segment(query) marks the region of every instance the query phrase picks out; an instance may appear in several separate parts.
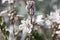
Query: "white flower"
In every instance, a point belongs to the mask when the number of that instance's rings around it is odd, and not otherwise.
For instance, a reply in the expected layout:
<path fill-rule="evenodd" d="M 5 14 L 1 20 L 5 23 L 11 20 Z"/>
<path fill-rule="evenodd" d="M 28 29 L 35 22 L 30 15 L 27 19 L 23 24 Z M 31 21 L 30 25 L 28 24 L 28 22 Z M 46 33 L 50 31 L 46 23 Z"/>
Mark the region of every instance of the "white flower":
<path fill-rule="evenodd" d="M 19 30 L 22 30 L 22 33 L 21 40 L 24 40 L 27 34 L 27 33 L 31 33 L 33 25 L 28 21 L 30 20 L 27 20 L 23 22 L 23 20 L 21 25 L 19 25 Z M 25 23 L 24 24 L 24 22 L 25 22 Z"/>
<path fill-rule="evenodd" d="M 6 31 L 9 31 L 11 35 L 13 32 L 13 25 L 10 25 L 9 28 L 6 29 Z"/>
<path fill-rule="evenodd" d="M 46 25 L 52 25 L 52 22 L 48 20 L 45 21 Z"/>
<path fill-rule="evenodd" d="M 36 21 L 37 24 L 39 24 L 45 20 L 42 20 L 43 16 L 44 15 L 38 15 Z"/>
<path fill-rule="evenodd" d="M 19 24 L 19 29 L 24 31 L 22 32 L 24 33 L 25 32 L 30 33 L 32 29 L 33 25 L 29 22 L 31 21 L 25 20 L 27 21 L 22 20 L 21 22 L 23 23 L 20 25 Z M 29 27 L 26 26 L 30 25 L 29 26 Z"/>
<path fill-rule="evenodd" d="M 51 20 L 53 21 L 51 22 L 57 22 L 60 18 L 59 13 L 53 12 L 51 12 L 49 17 L 47 17 Z"/>
<path fill-rule="evenodd" d="M 6 15 L 8 10 L 3 10 L 5 11 L 1 11 L 0 14 L 2 16 Z"/>
<path fill-rule="evenodd" d="M 19 30 L 23 30 L 25 26 L 25 24 L 20 24 L 19 26 Z"/>
<path fill-rule="evenodd" d="M 10 25 L 9 28 L 6 28 L 6 31 L 9 31 L 10 33 L 8 37 L 8 40 L 13 40 L 14 36 L 13 29 L 13 25 Z"/>
<path fill-rule="evenodd" d="M 41 20 L 43 17 L 43 15 L 38 15 L 37 18 L 37 20 Z"/>

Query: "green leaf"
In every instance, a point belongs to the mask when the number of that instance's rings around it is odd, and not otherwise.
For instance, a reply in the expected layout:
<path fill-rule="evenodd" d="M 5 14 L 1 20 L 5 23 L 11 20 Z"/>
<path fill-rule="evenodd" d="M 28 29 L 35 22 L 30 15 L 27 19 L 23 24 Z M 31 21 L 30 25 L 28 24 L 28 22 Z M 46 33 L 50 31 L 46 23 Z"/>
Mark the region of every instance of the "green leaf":
<path fill-rule="evenodd" d="M 4 28 L 2 31 L 2 33 L 6 36 L 10 36 L 8 35 L 10 34 L 8 30 L 7 32 Z"/>
<path fill-rule="evenodd" d="M 10 32 L 9 34 L 9 31 L 6 31 L 6 36 L 9 36 Z"/>
<path fill-rule="evenodd" d="M 4 29 L 3 28 L 2 33 L 5 35 L 6 30 Z"/>
<path fill-rule="evenodd" d="M 0 16 L 0 21 L 2 21 L 2 16 Z"/>
<path fill-rule="evenodd" d="M 4 29 L 6 24 L 4 22 L 1 26 L 1 29 Z"/>
<path fill-rule="evenodd" d="M 34 39 L 37 40 L 44 40 L 43 36 L 39 35 L 38 32 L 33 32 Z"/>

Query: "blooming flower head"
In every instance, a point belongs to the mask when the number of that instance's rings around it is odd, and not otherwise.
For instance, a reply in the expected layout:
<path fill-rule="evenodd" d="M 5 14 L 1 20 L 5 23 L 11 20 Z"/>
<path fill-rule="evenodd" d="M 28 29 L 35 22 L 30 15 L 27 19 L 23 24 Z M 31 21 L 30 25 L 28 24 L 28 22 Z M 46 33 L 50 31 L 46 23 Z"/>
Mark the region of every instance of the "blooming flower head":
<path fill-rule="evenodd" d="M 59 21 L 60 17 L 59 19 L 59 13 L 55 12 L 51 12 L 49 18 L 52 22 L 56 22 Z"/>

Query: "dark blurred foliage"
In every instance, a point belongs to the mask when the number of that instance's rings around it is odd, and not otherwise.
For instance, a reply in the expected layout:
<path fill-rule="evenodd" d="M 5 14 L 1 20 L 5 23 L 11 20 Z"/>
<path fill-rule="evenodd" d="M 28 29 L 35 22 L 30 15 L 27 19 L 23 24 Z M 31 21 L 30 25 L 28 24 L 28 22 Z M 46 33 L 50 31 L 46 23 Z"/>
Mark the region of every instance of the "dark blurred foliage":
<path fill-rule="evenodd" d="M 33 32 L 32 35 L 34 36 L 34 40 L 44 40 L 44 37 L 43 36 L 38 34 L 38 32 Z"/>
<path fill-rule="evenodd" d="M 0 28 L 2 32 L 5 36 L 9 36 L 9 31 L 6 31 L 5 27 L 6 25 L 5 21 L 2 25 L 0 23 Z M 0 17 L 0 21 L 1 19 L 3 17 Z"/>
<path fill-rule="evenodd" d="M 1 1 L 3 0 L 0 0 L 0 8 L 2 5 Z"/>
<path fill-rule="evenodd" d="M 37 11 L 38 11 L 43 7 L 44 3 L 45 2 L 41 2 L 37 0 L 33 0 L 35 1 L 35 6 Z"/>
<path fill-rule="evenodd" d="M 51 7 L 49 2 L 47 4 L 46 1 L 43 1 L 43 2 L 37 0 L 34 0 L 35 1 L 35 6 L 37 11 L 42 10 L 45 14 L 50 14 L 51 11 L 54 11 L 54 9 L 52 8 L 52 6 Z M 47 5 L 48 4 L 48 5 Z M 44 11 L 43 10 L 44 10 Z"/>
<path fill-rule="evenodd" d="M 54 10 L 50 5 L 47 5 L 44 11 L 47 13 L 44 14 L 50 14 L 51 11 L 55 11 Z"/>
<path fill-rule="evenodd" d="M 2 16 L 0 16 L 0 21 L 2 21 Z"/>
<path fill-rule="evenodd" d="M 42 35 L 38 35 L 40 34 L 36 31 L 34 31 L 30 34 L 33 34 L 29 37 L 28 35 L 25 40 L 44 40 L 44 37 Z"/>

